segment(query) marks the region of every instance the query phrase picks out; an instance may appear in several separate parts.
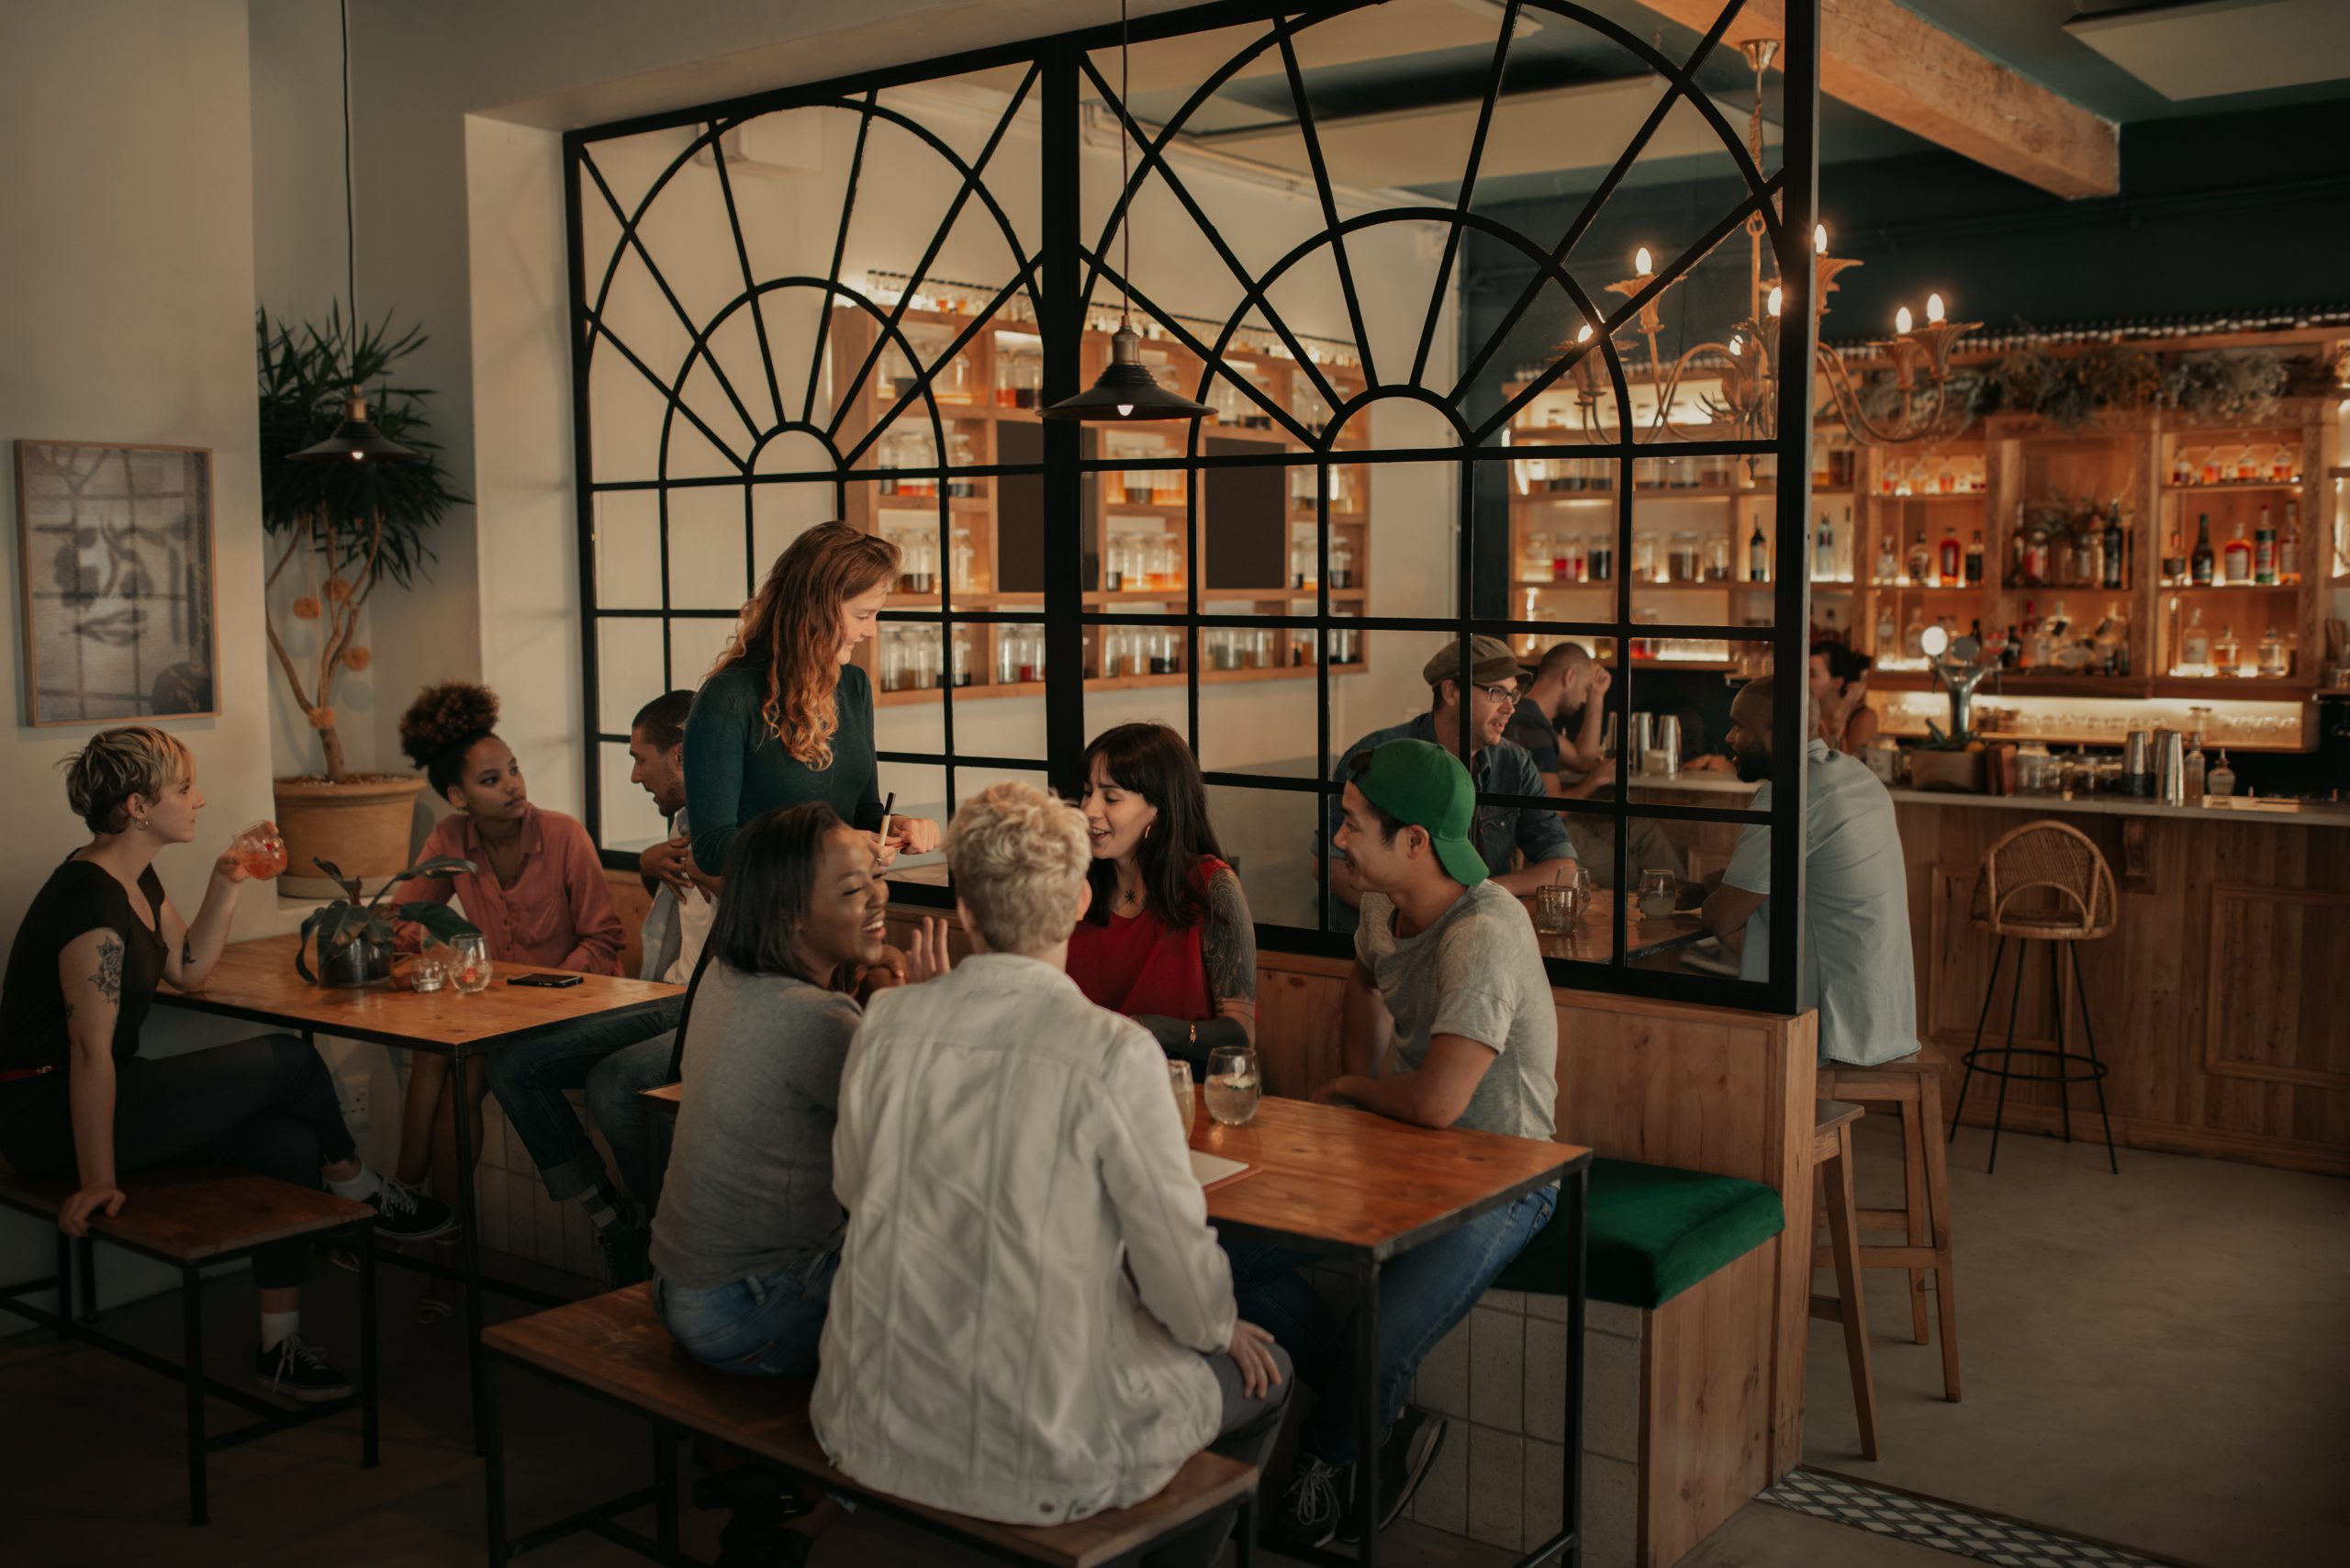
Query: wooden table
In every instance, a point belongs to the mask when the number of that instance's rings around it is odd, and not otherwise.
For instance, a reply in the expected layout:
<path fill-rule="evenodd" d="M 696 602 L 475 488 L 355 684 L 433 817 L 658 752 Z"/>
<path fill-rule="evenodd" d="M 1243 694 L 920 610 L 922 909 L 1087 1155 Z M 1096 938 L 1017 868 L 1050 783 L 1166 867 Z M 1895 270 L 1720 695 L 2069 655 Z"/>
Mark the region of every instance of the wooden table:
<path fill-rule="evenodd" d="M 1678 952 L 1702 939 L 1707 933 L 1695 911 L 1683 912 L 1660 919 L 1647 919 L 1635 910 L 1627 910 L 1626 962 L 1628 967 L 1679 969 Z M 1615 892 L 1611 890 L 1593 889 L 1568 933 L 1537 935 L 1544 957 L 1604 964 L 1612 961 Z M 1527 905 L 1531 918 L 1532 897 L 1524 894 L 1519 902 Z"/>
<path fill-rule="evenodd" d="M 322 1034 L 451 1058 L 455 1089 L 453 1103 L 459 1179 L 456 1207 L 460 1221 L 470 1397 L 478 1451 L 483 1424 L 482 1289 L 487 1285 L 542 1305 L 561 1305 L 559 1300 L 504 1281 L 485 1280 L 480 1266 L 474 1173 L 475 1134 L 469 1096 L 463 1092 L 465 1062 L 498 1048 L 545 1036 L 586 1019 L 654 1014 L 673 1004 L 683 988 L 610 977 L 582 976 L 576 985 L 557 989 L 509 987 L 502 982 L 512 975 L 558 971 L 500 963 L 490 989 L 474 995 L 451 986 L 431 994 L 399 989 L 386 981 L 356 988 L 327 988 L 302 980 L 293 966 L 299 937 L 288 935 L 229 945 L 201 988 L 183 991 L 163 983 L 157 991 L 156 1004 L 254 1022 L 299 1033 L 310 1042 Z M 442 1271 L 431 1262 L 386 1253 L 387 1260 L 429 1272 Z"/>

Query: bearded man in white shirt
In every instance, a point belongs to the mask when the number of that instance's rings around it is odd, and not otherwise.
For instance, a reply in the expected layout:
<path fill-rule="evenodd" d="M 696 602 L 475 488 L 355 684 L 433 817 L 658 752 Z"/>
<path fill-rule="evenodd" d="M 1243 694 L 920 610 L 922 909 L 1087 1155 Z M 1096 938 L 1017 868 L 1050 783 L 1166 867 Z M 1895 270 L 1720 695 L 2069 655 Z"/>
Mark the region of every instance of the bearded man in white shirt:
<path fill-rule="evenodd" d="M 1159 1491 L 1191 1455 L 1207 1447 L 1262 1468 L 1277 1436 L 1290 1385 L 1290 1363 L 1267 1332 L 1237 1318 L 1231 1284 L 1169 1099 L 1164 1054 L 1142 1025 L 1091 1004 L 1062 970 L 1069 937 L 1090 899 L 1091 845 L 1080 812 L 1026 784 L 999 783 L 962 804 L 944 844 L 972 956 L 940 978 L 876 995 L 854 1040 L 843 1076 L 834 1153 L 834 1192 L 850 1216 L 822 1344 L 812 1423 L 828 1455 L 846 1474 L 895 1497 L 998 1521 L 1046 1527 L 1139 1502 Z M 1237 1504 L 1146 1557 L 1157 1568 L 1204 1568 L 1220 1556 Z M 927 920 L 909 965 L 916 980 L 946 967 L 944 929 Z"/>

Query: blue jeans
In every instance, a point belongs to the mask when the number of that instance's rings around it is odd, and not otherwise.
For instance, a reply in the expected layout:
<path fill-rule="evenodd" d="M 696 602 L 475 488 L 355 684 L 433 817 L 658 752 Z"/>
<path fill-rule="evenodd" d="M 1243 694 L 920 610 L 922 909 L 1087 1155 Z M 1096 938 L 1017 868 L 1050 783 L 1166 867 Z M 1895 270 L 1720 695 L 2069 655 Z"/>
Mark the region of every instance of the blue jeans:
<path fill-rule="evenodd" d="M 622 1047 L 604 1058 L 588 1071 L 584 1094 L 592 1121 L 608 1144 L 622 1182 L 642 1200 L 652 1190 L 644 1113 L 639 1097 L 643 1091 L 666 1084 L 675 1039 L 672 1030 Z M 665 1133 L 658 1161 L 666 1168 L 667 1144 Z"/>
<path fill-rule="evenodd" d="M 656 1277 L 652 1290 L 655 1307 L 681 1350 L 712 1369 L 748 1376 L 814 1376 L 831 1285 L 841 1258 L 836 1250 L 798 1258 L 773 1270 L 708 1289 L 686 1289 Z"/>
<path fill-rule="evenodd" d="M 1383 1266 L 1379 1278 L 1377 1406 L 1382 1436 L 1393 1424 L 1416 1368 L 1443 1337 L 1460 1322 L 1491 1282 L 1549 1222 L 1558 1199 L 1557 1188 L 1544 1188 L 1402 1255 Z M 1332 1466 L 1352 1464 L 1358 1457 L 1359 1398 L 1354 1320 L 1337 1322 L 1303 1271 L 1315 1257 L 1272 1241 L 1237 1240 L 1224 1244 L 1231 1260 L 1239 1316 L 1270 1331 L 1290 1353 L 1302 1380 L 1315 1388 L 1320 1400 L 1299 1437 L 1300 1450 Z"/>
<path fill-rule="evenodd" d="M 678 1004 L 674 1002 L 654 1012 L 614 1018 L 587 1017 L 556 1032 L 492 1052 L 487 1071 L 489 1084 L 513 1129 L 538 1167 L 550 1197 L 560 1203 L 577 1196 L 608 1177 L 600 1159 L 564 1092 L 587 1085 L 593 1068 L 618 1050 L 676 1028 Z"/>

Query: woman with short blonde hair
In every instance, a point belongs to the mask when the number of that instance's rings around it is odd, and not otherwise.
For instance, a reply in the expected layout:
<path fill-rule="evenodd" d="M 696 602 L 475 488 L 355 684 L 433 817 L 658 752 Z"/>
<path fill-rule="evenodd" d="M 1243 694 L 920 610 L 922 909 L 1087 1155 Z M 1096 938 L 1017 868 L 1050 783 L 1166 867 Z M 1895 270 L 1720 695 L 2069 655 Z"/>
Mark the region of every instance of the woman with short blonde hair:
<path fill-rule="evenodd" d="M 900 553 L 890 541 L 835 521 L 812 527 L 779 554 L 696 698 L 687 722 L 684 760 L 694 864 L 717 876 L 737 830 L 764 812 L 820 800 L 855 828 L 877 834 L 885 852 L 925 852 L 938 846 L 934 822 L 886 815 L 878 785 L 871 682 L 853 659 L 857 645 L 876 635 L 879 612 L 897 577 Z"/>
<path fill-rule="evenodd" d="M 448 1228 L 447 1207 L 380 1179 L 365 1168 L 342 1121 L 333 1081 L 311 1045 L 283 1034 L 153 1060 L 140 1057 L 141 1029 L 160 982 L 197 990 L 222 954 L 245 868 L 233 843 L 217 857 L 196 919 L 182 918 L 152 867 L 162 847 L 193 840 L 205 801 L 196 788 L 195 757 L 178 738 L 149 726 L 126 726 L 96 734 L 65 764 L 68 802 L 94 835 L 53 871 L 27 909 L 0 984 L 0 1157 L 34 1180 L 77 1182 L 57 1221 L 68 1237 L 87 1236 L 92 1218 L 119 1215 L 127 1201 L 120 1176 L 186 1159 L 254 1170 L 299 1185 L 325 1184 L 375 1209 L 377 1228 L 398 1239 L 424 1239 Z M 259 1249 L 252 1265 L 263 1312 L 255 1377 L 269 1391 L 310 1403 L 349 1396 L 352 1384 L 297 1336 L 299 1288 L 308 1271 L 308 1247 L 301 1240 Z"/>

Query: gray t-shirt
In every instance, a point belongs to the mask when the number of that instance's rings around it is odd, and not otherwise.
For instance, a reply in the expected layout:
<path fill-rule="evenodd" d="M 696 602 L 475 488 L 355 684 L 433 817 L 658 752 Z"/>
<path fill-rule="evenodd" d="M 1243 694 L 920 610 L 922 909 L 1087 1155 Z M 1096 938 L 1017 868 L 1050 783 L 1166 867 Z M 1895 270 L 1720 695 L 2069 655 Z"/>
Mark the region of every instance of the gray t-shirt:
<path fill-rule="evenodd" d="M 1430 927 L 1407 939 L 1394 935 L 1394 907 L 1383 894 L 1369 891 L 1362 898 L 1356 956 L 1371 971 L 1394 1021 L 1396 1048 L 1406 1069 L 1420 1068 L 1436 1036 L 1453 1035 L 1478 1041 L 1498 1052 L 1455 1126 L 1549 1140 L 1554 1134 L 1558 1043 L 1555 1003 L 1530 918 L 1515 897 L 1488 879 L 1467 890 Z"/>
<path fill-rule="evenodd" d="M 836 1248 L 846 1216 L 833 1190 L 833 1147 L 843 1065 L 863 1013 L 853 998 L 786 975 L 747 975 L 715 958 L 705 972 L 690 1017 L 675 1143 L 652 1233 L 651 1260 L 663 1279 L 686 1289 L 711 1289 Z"/>

